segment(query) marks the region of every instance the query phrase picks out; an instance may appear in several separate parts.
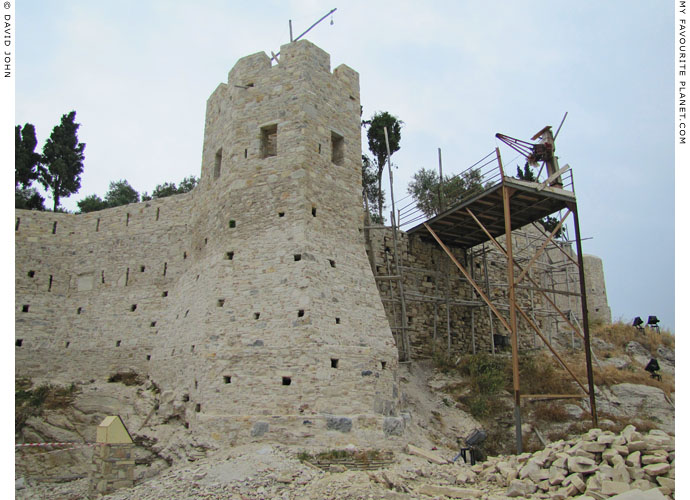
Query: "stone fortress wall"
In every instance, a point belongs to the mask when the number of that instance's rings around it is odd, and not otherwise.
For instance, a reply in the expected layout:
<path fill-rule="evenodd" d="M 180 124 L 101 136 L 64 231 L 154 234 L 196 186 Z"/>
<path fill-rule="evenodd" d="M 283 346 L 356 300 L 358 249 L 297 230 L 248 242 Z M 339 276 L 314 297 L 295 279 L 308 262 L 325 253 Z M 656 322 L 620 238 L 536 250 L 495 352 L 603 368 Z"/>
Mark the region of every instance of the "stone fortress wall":
<path fill-rule="evenodd" d="M 331 72 L 329 55 L 306 40 L 282 46 L 280 62 L 274 65 L 263 52 L 240 59 L 207 101 L 200 184 L 189 193 L 85 214 L 15 211 L 16 375 L 58 384 L 107 378 L 119 371 L 133 371 L 152 378 L 192 431 L 229 444 L 261 438 L 300 443 L 317 434 L 319 442 L 344 440 L 348 443 L 400 432 L 397 383 L 398 351 L 390 328 L 400 324 L 390 301 L 390 282 L 375 281 L 369 259 L 373 256 L 376 275 L 389 275 L 391 232 L 372 229 L 366 256 L 361 190 L 361 127 L 358 73 L 343 64 Z M 406 291 L 420 295 L 440 295 L 447 288 L 452 302 L 448 318 L 444 304 L 409 302 L 407 313 L 413 358 L 430 355 L 435 320 L 438 346 L 447 346 L 447 318 L 450 322 L 451 351 L 457 354 L 492 348 L 487 307 L 464 307 L 461 301 L 480 301 L 438 246 L 401 232 L 399 247 L 404 262 Z M 456 256 L 481 279 L 485 265 L 492 283 L 505 281 L 505 260 L 487 252 L 487 260 L 456 250 Z M 607 312 L 602 270 L 590 287 L 599 291 L 598 308 Z M 535 299 L 521 291 L 517 299 L 528 308 Z M 532 334 L 521 336 L 521 346 L 533 347 Z M 494 333 L 507 335 L 494 317 Z M 506 292 L 506 288 L 494 287 L 492 298 Z M 548 319 L 536 317 L 542 328 Z M 513 242 L 519 252 L 520 235 Z"/>
<path fill-rule="evenodd" d="M 491 352 L 493 335 L 509 337 L 509 333 L 490 310 L 437 243 L 399 230 L 397 245 L 400 256 L 406 301 L 406 315 L 412 358 L 428 357 L 438 353 L 450 354 L 453 359 L 462 354 L 476 352 Z M 538 259 L 529 274 L 546 294 L 576 326 L 582 324 L 580 296 L 578 268 L 561 251 L 550 246 Z M 508 320 L 508 294 L 505 257 L 488 242 L 484 247 L 479 246 L 465 251 L 459 248 L 451 248 L 455 257 L 467 270 Z M 541 294 L 527 288 L 517 288 L 516 301 L 530 316 L 549 339 L 566 344 L 581 345 L 579 338 Z M 590 322 L 611 323 L 611 314 L 607 300 L 602 260 L 597 257 L 584 254 L 585 280 L 587 287 L 588 314 Z M 368 235 L 370 259 L 373 263 L 375 276 L 399 275 L 396 271 L 391 229 L 371 229 Z M 515 258 L 525 266 L 546 238 L 536 229 L 527 226 L 513 232 L 512 243 Z M 384 280 L 376 281 L 392 330 L 399 338 L 401 321 L 400 296 L 396 281 Z M 523 318 L 518 315 L 518 339 L 521 350 L 542 347 L 542 342 Z M 576 260 L 571 244 L 560 244 L 565 252 Z M 507 351 L 506 347 L 493 345 L 493 349 Z M 567 294 L 552 293 L 552 290 L 571 293 Z M 497 240 L 504 244 L 505 235 Z"/>
<path fill-rule="evenodd" d="M 213 439 L 232 442 L 262 437 L 292 441 L 331 429 L 381 433 L 384 417 L 397 415 L 396 349 L 362 243 L 359 74 L 343 64 L 331 72 L 329 55 L 306 40 L 282 46 L 280 62 L 273 65 L 263 52 L 240 59 L 208 100 L 200 183 L 191 193 L 87 214 L 16 212 L 16 374 L 54 383 L 104 378 L 124 369 L 147 375 L 180 406 L 191 431 L 208 432 Z"/>

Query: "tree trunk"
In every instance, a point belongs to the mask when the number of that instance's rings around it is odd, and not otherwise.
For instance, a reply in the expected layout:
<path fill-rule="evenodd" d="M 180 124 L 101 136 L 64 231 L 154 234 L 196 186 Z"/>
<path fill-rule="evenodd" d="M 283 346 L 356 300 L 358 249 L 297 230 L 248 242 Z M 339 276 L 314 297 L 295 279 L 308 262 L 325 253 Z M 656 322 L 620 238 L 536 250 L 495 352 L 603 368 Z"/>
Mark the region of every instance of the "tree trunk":
<path fill-rule="evenodd" d="M 383 221 L 382 210 L 383 203 L 382 198 L 381 181 L 382 183 L 382 169 L 379 169 L 379 174 L 377 179 L 378 183 L 377 190 L 378 188 L 378 213 L 381 221 Z"/>

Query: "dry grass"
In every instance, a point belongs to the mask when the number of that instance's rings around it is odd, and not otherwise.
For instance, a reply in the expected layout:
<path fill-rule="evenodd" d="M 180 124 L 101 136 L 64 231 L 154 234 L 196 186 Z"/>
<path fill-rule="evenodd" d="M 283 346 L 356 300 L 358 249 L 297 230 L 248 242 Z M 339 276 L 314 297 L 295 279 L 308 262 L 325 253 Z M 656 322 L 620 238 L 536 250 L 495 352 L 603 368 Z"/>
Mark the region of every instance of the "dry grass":
<path fill-rule="evenodd" d="M 646 329 L 644 333 L 629 325 L 619 322 L 606 325 L 599 325 L 592 327 L 590 333 L 593 338 L 599 338 L 608 342 L 619 348 L 624 350 L 625 344 L 631 341 L 636 341 L 642 345 L 651 352 L 654 353 L 658 347 L 662 345 L 671 349 L 675 349 L 675 337 L 668 331 L 662 329 L 659 333 L 650 329 Z"/>

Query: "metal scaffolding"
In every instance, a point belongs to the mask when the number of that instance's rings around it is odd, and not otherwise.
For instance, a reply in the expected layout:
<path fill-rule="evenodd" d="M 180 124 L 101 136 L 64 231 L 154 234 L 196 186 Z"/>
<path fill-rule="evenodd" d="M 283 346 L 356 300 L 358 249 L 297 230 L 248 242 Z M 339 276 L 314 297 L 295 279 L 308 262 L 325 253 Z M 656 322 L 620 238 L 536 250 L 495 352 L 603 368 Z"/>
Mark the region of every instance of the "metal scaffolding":
<path fill-rule="evenodd" d="M 446 316 L 447 350 L 451 351 L 450 306 L 469 307 L 472 353 L 476 352 L 475 319 L 482 309 L 487 310 L 491 334 L 491 352 L 496 353 L 495 321 L 509 333 L 513 371 L 514 414 L 518 454 L 522 449 L 520 401 L 553 395 L 523 395 L 520 391 L 518 360 L 519 352 L 518 317 L 532 330 L 534 346 L 540 340 L 588 397 L 593 426 L 597 423 L 580 229 L 572 172 L 568 166 L 559 169 L 550 127 L 546 127 L 531 139 L 541 141 L 535 144 L 509 139 L 520 145 L 520 151 L 530 163 L 543 162 L 548 176 L 542 183 L 522 180 L 505 175 L 499 148 L 458 175 L 475 181 L 458 202 L 445 209 L 439 188 L 439 214 L 429 218 L 412 202 L 391 213 L 392 253 L 384 252 L 385 275 L 376 264 L 371 246 L 370 258 L 377 282 L 388 282 L 388 297 L 383 301 L 393 307 L 393 326 L 403 362 L 410 359 L 411 351 L 406 304 L 414 301 L 434 303 L 432 349 L 436 348 L 440 327 L 439 308 L 445 306 Z M 557 333 L 559 325 L 565 325 L 571 331 L 571 343 L 575 348 L 575 335 L 582 339 L 586 356 L 587 383 L 582 383 L 553 346 L 551 327 L 545 336 L 536 317 L 551 318 Z M 402 265 L 397 233 L 404 226 L 408 227 L 407 233 L 436 243 L 449 258 L 444 263 L 436 261 L 434 270 Z M 449 273 L 441 269 L 451 261 L 474 292 L 471 300 L 451 298 Z M 434 276 L 431 296 L 404 289 L 405 276 L 419 272 Z M 506 282 L 491 282 L 486 259 L 489 253 L 505 257 Z M 575 240 L 565 243 L 554 239 L 570 215 L 575 229 Z M 557 212 L 564 213 L 548 234 L 539 228 L 536 222 Z M 521 306 L 515 297 L 519 289 L 528 292 L 530 307 Z M 573 313 L 572 298 L 580 298 L 581 324 Z M 514 242 L 514 236 L 524 237 L 528 243 L 520 250 Z M 466 266 L 459 261 L 449 247 L 462 250 Z M 537 271 L 551 281 L 550 285 L 538 282 L 533 275 Z M 481 259 L 482 276 L 475 276 L 475 259 Z M 559 297 L 566 297 L 567 310 L 558 307 Z M 536 228 L 537 235 L 519 229 L 529 225 Z M 569 243 L 576 243 L 576 252 L 574 256 L 563 247 L 570 248 Z M 507 291 L 507 301 L 500 301 L 497 291 Z M 365 226 L 365 236 L 370 242 L 368 230 L 385 226 Z M 549 307 L 535 307 L 535 296 Z M 562 254 L 562 261 L 553 261 L 552 253 Z M 579 293 L 571 290 L 579 280 Z M 571 395 L 557 395 L 561 397 L 578 397 Z M 556 282 L 554 275 L 563 276 Z"/>

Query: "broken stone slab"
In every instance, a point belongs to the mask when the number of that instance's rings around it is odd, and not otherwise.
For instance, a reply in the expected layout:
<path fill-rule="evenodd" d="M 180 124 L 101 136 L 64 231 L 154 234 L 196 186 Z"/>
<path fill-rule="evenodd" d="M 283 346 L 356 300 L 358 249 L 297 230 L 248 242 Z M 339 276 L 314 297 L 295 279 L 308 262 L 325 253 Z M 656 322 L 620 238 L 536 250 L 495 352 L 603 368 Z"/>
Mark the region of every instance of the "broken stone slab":
<path fill-rule="evenodd" d="M 667 454 L 666 456 L 658 455 L 654 454 L 656 455 L 644 455 L 641 457 L 641 461 L 642 465 L 648 465 L 658 463 L 666 463 L 667 461 Z"/>
<path fill-rule="evenodd" d="M 657 488 L 645 491 L 637 489 L 632 489 L 626 492 L 609 497 L 609 500 L 666 500 L 666 498 L 662 492 Z"/>
<path fill-rule="evenodd" d="M 602 482 L 602 486 L 601 493 L 604 495 L 617 495 L 625 492 L 631 489 L 628 483 L 619 481 L 606 480 Z"/>
<path fill-rule="evenodd" d="M 549 471 L 549 484 L 552 486 L 556 486 L 562 484 L 566 476 L 567 470 L 552 466 Z"/>
<path fill-rule="evenodd" d="M 632 489 L 639 489 L 643 491 L 646 491 L 655 487 L 656 487 L 656 485 L 649 481 L 644 479 L 636 479 L 636 480 L 630 483 L 631 490 Z"/>
<path fill-rule="evenodd" d="M 662 488 L 667 488 L 671 490 L 669 491 L 675 491 L 675 481 L 674 479 L 661 476 L 657 476 L 655 479 Z"/>
<path fill-rule="evenodd" d="M 571 473 L 575 472 L 584 473 L 591 473 L 596 471 L 597 467 L 596 463 L 593 459 L 585 457 L 577 456 L 567 458 L 567 465 L 568 469 Z"/>
<path fill-rule="evenodd" d="M 426 484 L 418 488 L 417 492 L 425 495 L 434 497 L 437 496 L 443 496 L 451 498 L 458 498 L 462 499 L 471 498 L 477 498 L 482 496 L 484 492 L 478 489 L 454 487 L 450 486 L 439 486 Z"/>
<path fill-rule="evenodd" d="M 594 441 L 584 442 L 581 449 L 587 452 L 592 453 L 603 453 L 607 448 L 606 444 Z"/>
<path fill-rule="evenodd" d="M 549 478 L 549 471 L 545 469 L 538 469 L 538 470 L 530 472 L 527 477 L 532 481 L 535 483 L 538 483 L 542 481 L 550 479 Z"/>
<path fill-rule="evenodd" d="M 640 451 L 634 451 L 627 456 L 626 461 L 626 465 L 633 467 L 638 467 L 638 469 L 641 465 L 641 455 Z"/>
<path fill-rule="evenodd" d="M 644 442 L 646 441 L 639 440 L 637 441 L 629 441 L 627 445 L 630 452 L 639 451 L 646 451 L 648 445 Z"/>
<path fill-rule="evenodd" d="M 405 426 L 405 420 L 401 417 L 385 417 L 383 423 L 383 429 L 384 433 L 388 436 L 402 436 L 404 432 Z"/>
<path fill-rule="evenodd" d="M 659 463 L 647 465 L 641 469 L 649 476 L 654 477 L 664 474 L 669 471 L 671 468 L 670 464 L 663 462 L 665 463 Z"/>
<path fill-rule="evenodd" d="M 456 484 L 460 484 L 473 483 L 476 481 L 476 474 L 471 470 L 467 468 L 463 468 L 456 476 L 456 481 L 455 479 Z"/>
<path fill-rule="evenodd" d="M 584 492 L 586 488 L 585 482 L 583 480 L 581 475 L 577 473 L 573 473 L 575 474 L 572 474 L 565 479 L 570 479 L 570 484 L 574 485 L 580 493 Z"/>
<path fill-rule="evenodd" d="M 532 461 L 528 461 L 525 465 L 520 468 L 518 475 L 519 479 L 524 479 L 530 475 L 530 474 L 541 470 L 541 467 Z"/>
<path fill-rule="evenodd" d="M 528 480 L 514 479 L 510 483 L 506 491 L 506 496 L 509 497 L 527 496 L 535 492 L 537 488 L 535 484 Z"/>
<path fill-rule="evenodd" d="M 407 444 L 407 453 L 409 454 L 418 456 L 438 465 L 443 465 L 448 463 L 448 460 L 444 459 L 437 454 L 431 451 L 427 451 L 410 444 Z"/>
<path fill-rule="evenodd" d="M 614 465 L 613 470 L 613 480 L 621 482 L 629 483 L 631 479 L 630 473 L 629 473 L 628 469 L 623 462 L 621 462 Z"/>
<path fill-rule="evenodd" d="M 619 456 L 620 456 L 618 452 L 614 449 L 606 449 L 602 454 L 602 460 L 604 460 L 610 464 L 613 464 L 614 457 Z"/>

